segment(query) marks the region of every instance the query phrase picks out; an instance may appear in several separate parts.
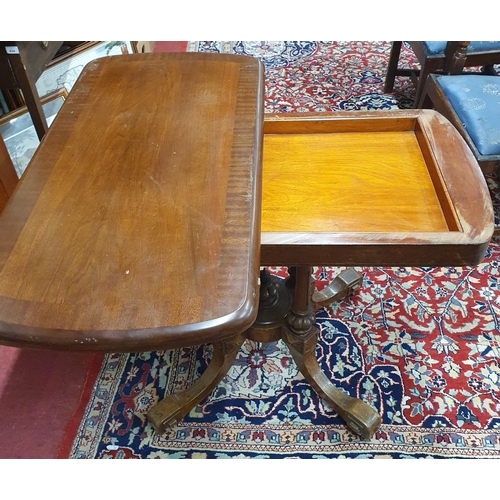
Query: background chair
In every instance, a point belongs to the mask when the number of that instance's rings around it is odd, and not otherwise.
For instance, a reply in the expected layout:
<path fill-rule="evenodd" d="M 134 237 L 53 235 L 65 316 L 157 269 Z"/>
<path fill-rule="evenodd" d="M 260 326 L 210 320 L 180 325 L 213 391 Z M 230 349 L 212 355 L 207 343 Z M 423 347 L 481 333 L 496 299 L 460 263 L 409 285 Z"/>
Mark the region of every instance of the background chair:
<path fill-rule="evenodd" d="M 12 105 L 20 107 L 26 104 L 40 141 L 48 129 L 35 83 L 61 46 L 63 42 L 46 42 L 24 41 L 18 42 L 0 41 L 0 89 L 13 91 L 20 90 L 23 96 L 16 98 L 12 97 Z"/>
<path fill-rule="evenodd" d="M 415 54 L 420 64 L 420 70 L 397 68 L 402 45 L 402 41 L 394 41 L 392 45 L 384 89 L 384 93 L 392 93 L 396 76 L 408 76 L 412 78 L 416 88 L 416 95 L 413 108 L 417 108 L 428 74 L 437 72 L 448 74 L 455 74 L 450 66 L 452 58 L 461 45 L 467 44 L 465 66 L 470 67 L 481 66 L 484 74 L 494 74 L 493 64 L 500 64 L 500 41 L 474 41 L 468 42 L 446 41 L 413 41 L 407 42 Z"/>
<path fill-rule="evenodd" d="M 451 121 L 468 144 L 484 173 L 488 174 L 493 172 L 500 164 L 500 76 L 460 74 L 456 75 L 432 75 L 428 77 L 420 103 L 420 107 L 433 107 Z"/>
<path fill-rule="evenodd" d="M 488 174 L 498 173 L 498 168 L 500 164 L 500 76 L 486 75 L 455 74 L 451 75 L 439 75 L 431 74 L 427 78 L 419 104 L 420 107 L 433 107 L 452 122 L 466 142 L 479 163 L 483 173 Z M 495 210 L 495 235 L 500 235 L 500 206 L 498 206 L 498 195 L 495 188 L 491 193 Z M 453 69 L 459 71 L 464 59 L 458 57 L 454 59 L 458 67 Z"/>

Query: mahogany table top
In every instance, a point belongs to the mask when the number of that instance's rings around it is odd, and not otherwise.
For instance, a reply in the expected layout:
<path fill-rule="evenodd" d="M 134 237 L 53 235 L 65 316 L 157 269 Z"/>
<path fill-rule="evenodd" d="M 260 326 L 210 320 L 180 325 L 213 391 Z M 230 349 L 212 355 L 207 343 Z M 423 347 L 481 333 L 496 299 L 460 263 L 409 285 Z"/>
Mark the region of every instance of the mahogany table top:
<path fill-rule="evenodd" d="M 158 53 L 108 57 L 88 63 L 36 153 L 0 219 L 0 342 L 13 345 L 53 348 L 132 351 L 172 348 L 210 342 L 231 336 L 251 326 L 257 314 L 259 266 L 263 100 L 263 66 L 255 58 L 215 54 L 179 53 Z"/>

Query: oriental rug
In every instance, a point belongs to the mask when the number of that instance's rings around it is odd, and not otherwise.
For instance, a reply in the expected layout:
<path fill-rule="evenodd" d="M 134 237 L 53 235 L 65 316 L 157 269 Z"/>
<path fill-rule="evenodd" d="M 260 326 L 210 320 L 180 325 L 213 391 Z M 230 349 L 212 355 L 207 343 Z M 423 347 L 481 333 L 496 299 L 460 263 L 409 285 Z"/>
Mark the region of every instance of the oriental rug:
<path fill-rule="evenodd" d="M 243 345 L 232 368 L 213 393 L 172 429 L 158 437 L 146 420 L 147 410 L 166 394 L 187 388 L 203 372 L 211 357 L 211 345 L 167 351 L 107 355 L 69 453 L 70 458 L 492 458 L 500 458 L 500 239 L 493 239 L 483 263 L 474 267 L 416 268 L 354 268 L 363 275 L 363 286 L 353 295 L 318 312 L 319 341 L 316 355 L 324 371 L 340 389 L 371 404 L 382 416 L 383 424 L 372 440 L 363 440 L 348 430 L 338 415 L 325 405 L 300 374 L 283 342 L 260 344 L 248 341 Z M 344 109 L 388 109 L 411 106 L 413 89 L 409 81 L 397 80 L 394 94 L 383 95 L 383 82 L 391 43 L 385 42 L 189 42 L 189 50 L 229 52 L 261 58 L 266 68 L 266 112 L 321 111 Z M 344 268 L 314 268 L 319 290 Z M 410 49 L 404 46 L 403 57 L 408 64 L 416 64 Z M 287 268 L 269 268 L 274 275 L 286 277 Z M 496 176 L 487 178 L 493 193 L 498 187 Z"/>

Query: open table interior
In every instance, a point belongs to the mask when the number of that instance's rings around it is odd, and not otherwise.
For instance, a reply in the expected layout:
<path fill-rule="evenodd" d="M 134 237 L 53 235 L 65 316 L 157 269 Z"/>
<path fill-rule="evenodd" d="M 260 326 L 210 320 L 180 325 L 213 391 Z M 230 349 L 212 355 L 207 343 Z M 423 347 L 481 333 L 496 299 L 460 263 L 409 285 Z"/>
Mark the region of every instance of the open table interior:
<path fill-rule="evenodd" d="M 392 111 L 344 112 L 268 115 L 264 125 L 263 182 L 261 261 L 267 265 L 279 265 L 283 262 L 313 265 L 420 266 L 474 265 L 481 261 L 493 232 L 493 214 L 491 200 L 485 180 L 471 152 L 451 124 L 441 115 L 431 110 L 396 110 Z"/>

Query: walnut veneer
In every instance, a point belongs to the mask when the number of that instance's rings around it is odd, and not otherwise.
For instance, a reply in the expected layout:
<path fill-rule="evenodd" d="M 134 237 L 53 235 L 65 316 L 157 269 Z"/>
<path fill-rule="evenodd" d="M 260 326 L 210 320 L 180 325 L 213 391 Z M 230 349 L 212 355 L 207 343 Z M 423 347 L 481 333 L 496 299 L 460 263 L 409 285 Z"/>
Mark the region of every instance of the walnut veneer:
<path fill-rule="evenodd" d="M 0 329 L 3 343 L 53 348 L 134 351 L 170 348 L 215 341 L 248 328 L 256 317 L 258 297 L 261 163 L 263 74 L 261 65 L 253 58 L 205 56 L 198 54 L 143 54 L 99 59 L 88 64 L 26 170 L 17 191 L 0 218 Z"/>

